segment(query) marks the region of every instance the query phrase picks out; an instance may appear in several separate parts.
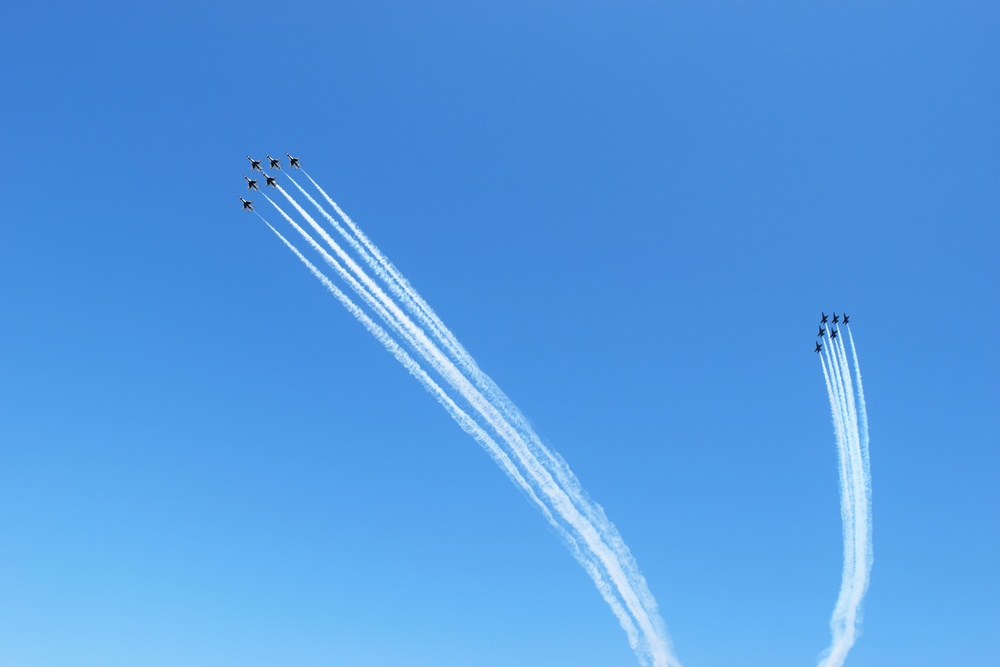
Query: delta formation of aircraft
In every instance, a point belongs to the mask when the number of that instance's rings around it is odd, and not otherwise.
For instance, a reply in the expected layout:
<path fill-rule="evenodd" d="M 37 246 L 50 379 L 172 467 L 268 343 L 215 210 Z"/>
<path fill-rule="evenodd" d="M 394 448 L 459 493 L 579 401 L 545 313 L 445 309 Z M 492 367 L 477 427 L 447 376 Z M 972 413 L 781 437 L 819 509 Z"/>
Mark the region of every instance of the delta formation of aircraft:
<path fill-rule="evenodd" d="M 840 317 L 834 312 L 832 316 L 832 323 L 825 329 L 823 325 L 828 323 L 828 316 L 823 312 L 821 312 L 821 318 L 818 329 L 817 337 L 823 338 L 828 336 L 830 340 L 835 339 L 839 333 Z M 842 325 L 848 325 L 850 315 L 844 314 L 842 320 Z M 817 341 L 814 352 L 818 353 L 822 350 L 823 344 Z M 834 329 L 832 325 L 837 325 L 839 329 Z"/>
<path fill-rule="evenodd" d="M 266 187 L 277 187 L 276 181 L 276 177 L 263 172 L 260 160 L 256 160 L 248 155 L 247 158 L 250 162 L 251 166 L 251 171 L 259 171 L 264 177 Z M 269 162 L 269 169 L 281 170 L 280 159 L 271 157 L 269 154 L 264 154 Z M 244 175 L 249 190 L 259 190 L 258 180 L 250 178 Z M 289 166 L 300 170 L 300 165 L 299 158 L 286 153 L 289 160 Z M 243 205 L 243 210 L 254 210 L 252 201 L 245 200 L 241 197 L 239 197 Z"/>

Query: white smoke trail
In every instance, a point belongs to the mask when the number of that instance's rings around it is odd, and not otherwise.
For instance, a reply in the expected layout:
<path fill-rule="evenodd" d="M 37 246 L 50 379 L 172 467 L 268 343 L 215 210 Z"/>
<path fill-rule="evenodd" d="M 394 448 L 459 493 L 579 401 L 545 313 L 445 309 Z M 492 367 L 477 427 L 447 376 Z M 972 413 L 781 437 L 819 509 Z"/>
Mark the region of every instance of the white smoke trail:
<path fill-rule="evenodd" d="M 848 325 L 848 333 L 850 341 L 854 366 L 856 370 L 858 401 L 862 464 L 868 509 L 869 522 L 867 527 L 868 531 L 868 544 L 872 545 L 871 534 L 871 506 L 872 492 L 870 470 L 869 438 L 867 412 L 861 372 L 857 352 L 852 334 Z M 870 545 L 867 554 L 867 566 L 870 574 L 873 563 L 873 550 Z"/>
<path fill-rule="evenodd" d="M 840 477 L 841 511 L 843 534 L 843 559 L 842 582 L 832 618 L 842 617 L 846 612 L 850 590 L 849 582 L 853 579 L 854 565 L 853 522 L 853 505 L 851 497 L 851 487 L 848 468 L 849 464 L 846 444 L 844 419 L 841 411 L 838 391 L 835 387 L 835 381 L 832 375 L 832 363 L 828 373 L 828 367 L 823 353 L 820 358 L 830 402 L 838 453 L 838 469 Z"/>
<path fill-rule="evenodd" d="M 314 180 L 305 174 L 355 234 L 351 235 L 292 179 L 296 187 L 314 205 L 423 328 L 418 327 L 346 254 L 284 190 L 278 189 L 351 269 L 352 277 L 340 267 L 337 273 L 461 394 L 511 449 L 517 463 L 491 455 L 542 511 L 547 520 L 560 532 L 620 621 L 641 661 L 650 656 L 654 665 L 676 665 L 652 596 L 621 538 L 600 507 L 588 498 L 564 460 L 544 446 L 521 412 L 485 374 L 408 282 Z M 860 606 L 866 591 L 872 561 L 867 417 L 854 337 L 850 337 L 858 388 L 856 394 L 843 341 L 830 340 L 821 362 L 833 416 L 840 464 L 842 518 L 844 525 L 844 570 L 841 591 L 831 620 L 832 640 L 820 667 L 840 667 L 855 640 L 860 622 Z M 490 451 L 483 436 L 506 458 L 506 453 L 465 413 L 452 401 L 451 405 L 466 421 L 448 410 L 460 425 Z M 340 265 L 282 211 L 285 217 L 333 267 Z M 534 484 L 572 530 L 566 530 L 535 492 Z M 315 274 L 319 272 L 279 234 Z M 424 372 L 424 376 L 447 400 L 451 400 Z M 517 465 L 524 466 L 528 479 L 521 475 Z M 465 376 L 470 377 L 477 387 L 472 388 Z M 632 620 L 638 621 L 641 638 Z M 437 345 L 448 353 L 446 359 Z"/>
<path fill-rule="evenodd" d="M 821 356 L 822 366 L 827 383 L 838 453 L 838 465 L 840 480 L 843 544 L 843 565 L 841 586 L 830 622 L 831 632 L 831 646 L 827 649 L 826 654 L 831 653 L 834 646 L 838 644 L 843 633 L 840 620 L 845 617 L 850 596 L 855 567 L 854 557 L 855 553 L 853 542 L 854 505 L 852 496 L 853 486 L 850 479 L 847 428 L 843 407 L 846 402 L 843 397 L 837 365 L 830 350 L 833 342 L 828 340 L 826 348 Z"/>
<path fill-rule="evenodd" d="M 423 313 L 423 317 L 432 322 L 438 334 L 449 341 L 447 347 L 456 349 L 463 356 L 468 356 L 457 340 L 427 303 L 420 296 L 402 274 L 352 220 L 308 173 L 303 170 L 305 175 L 332 207 L 350 229 L 356 239 L 363 245 L 368 255 L 380 266 L 382 270 L 389 278 L 386 282 L 395 284 L 396 288 L 406 296 L 405 301 L 413 304 L 414 309 Z"/>
<path fill-rule="evenodd" d="M 317 184 L 306 173 L 306 175 L 346 222 L 355 233 L 350 233 L 303 188 L 290 175 L 286 176 L 295 186 L 333 227 L 386 286 L 403 307 L 416 317 L 419 321 L 447 351 L 453 360 L 461 362 L 466 353 L 439 319 L 399 272 L 357 226 Z"/>
<path fill-rule="evenodd" d="M 600 569 L 589 554 L 582 551 L 576 539 L 557 521 L 501 447 L 431 379 L 428 374 L 391 337 L 385 330 L 372 320 L 321 272 L 292 244 L 258 213 L 260 218 L 341 303 L 438 401 L 459 425 L 480 444 L 515 484 L 543 514 L 547 521 L 568 543 L 574 555 L 595 582 L 602 596 L 617 616 L 630 622 L 625 632 L 634 640 L 636 632 Z"/>
<path fill-rule="evenodd" d="M 851 454 L 853 491 L 855 506 L 855 559 L 857 564 L 846 616 L 844 620 L 845 635 L 841 650 L 832 652 L 831 656 L 842 655 L 845 659 L 847 652 L 860 632 L 861 603 L 868 586 L 870 565 L 872 561 L 870 543 L 871 528 L 870 513 L 870 498 L 867 492 L 869 475 L 865 466 L 860 434 L 860 419 L 856 408 L 854 387 L 849 372 L 849 363 L 842 337 L 837 349 L 842 369 L 846 376 L 848 405 L 851 416 Z"/>
<path fill-rule="evenodd" d="M 837 413 L 838 423 L 835 427 L 841 471 L 844 550 L 844 564 L 841 587 L 830 623 L 832 639 L 822 666 L 829 667 L 831 658 L 836 659 L 846 640 L 848 631 L 846 626 L 857 568 L 856 549 L 856 510 L 854 476 L 852 469 L 850 421 L 845 383 L 837 352 L 835 339 L 829 339 L 827 343 L 827 359 L 834 389 L 834 402 L 833 406 Z"/>
<path fill-rule="evenodd" d="M 414 359 L 393 340 L 389 334 L 366 314 L 325 275 L 321 272 L 291 243 L 261 216 L 262 220 L 303 263 L 309 270 L 372 335 L 438 400 L 461 427 L 481 444 L 498 464 L 525 493 L 555 527 L 559 526 L 506 454 L 480 426 L 460 408 L 420 366 Z"/>
<path fill-rule="evenodd" d="M 307 172 L 307 177 L 349 228 L 357 240 L 350 235 L 311 197 L 292 179 L 296 186 L 347 241 L 411 313 L 437 340 L 466 375 L 472 379 L 476 387 L 499 412 L 506 423 L 513 427 L 519 439 L 526 444 L 532 457 L 541 461 L 545 468 L 557 481 L 559 486 L 572 500 L 574 506 L 598 532 L 601 540 L 612 550 L 636 597 L 649 620 L 649 626 L 664 649 L 663 654 L 665 658 L 671 654 L 670 643 L 656 603 L 635 561 L 613 523 L 608 519 L 600 505 L 589 498 L 576 476 L 562 458 L 545 446 L 524 415 L 483 371 L 419 294 L 377 247 Z"/>
<path fill-rule="evenodd" d="M 868 586 L 872 561 L 870 476 L 867 452 L 868 443 L 867 418 L 864 408 L 858 414 L 858 405 L 863 403 L 863 391 L 860 385 L 860 370 L 854 350 L 854 369 L 859 391 L 855 392 L 845 345 L 842 336 L 839 342 L 835 339 L 828 340 L 827 353 L 821 359 L 834 419 L 841 473 L 842 514 L 844 533 L 844 565 L 841 589 L 830 621 L 832 642 L 820 660 L 819 667 L 841 667 L 858 636 L 861 619 L 861 605 Z"/>
<path fill-rule="evenodd" d="M 287 193 L 279 187 L 280 191 L 364 284 L 364 289 L 350 276 L 297 225 L 297 229 L 359 294 L 372 307 L 465 398 L 510 447 L 515 459 L 576 537 L 570 544 L 574 554 L 592 577 L 606 599 L 604 576 L 612 583 L 621 603 L 612 604 L 612 609 L 629 638 L 630 643 L 642 661 L 649 657 L 656 666 L 679 665 L 673 656 L 651 595 L 624 544 L 598 506 L 583 504 L 583 512 L 576 502 L 582 495 L 577 492 L 571 496 L 553 477 L 552 471 L 540 462 L 533 451 L 496 409 L 439 350 L 427 337 L 343 251 Z M 593 556 L 581 560 L 574 544 L 584 546 Z M 594 515 L 604 519 L 605 525 L 595 526 L 591 519 Z M 290 218 L 268 198 L 291 223 Z M 598 564 L 603 573 L 594 572 Z M 557 460 L 549 454 L 549 461 Z M 623 613 L 626 608 L 631 618 Z"/>

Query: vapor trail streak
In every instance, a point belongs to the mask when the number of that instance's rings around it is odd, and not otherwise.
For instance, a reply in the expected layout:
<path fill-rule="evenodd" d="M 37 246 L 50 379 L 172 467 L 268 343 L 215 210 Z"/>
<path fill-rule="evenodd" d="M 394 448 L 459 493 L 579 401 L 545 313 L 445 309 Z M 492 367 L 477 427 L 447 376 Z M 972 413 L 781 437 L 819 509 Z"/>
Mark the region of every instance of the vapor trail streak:
<path fill-rule="evenodd" d="M 663 660 L 676 662 L 670 651 L 670 643 L 656 603 L 634 559 L 614 525 L 607 517 L 600 505 L 589 498 L 579 481 L 564 460 L 545 446 L 528 421 L 516 406 L 483 371 L 429 306 L 389 260 L 307 172 L 305 175 L 350 229 L 366 251 L 361 250 L 353 239 L 348 239 L 352 246 L 370 266 L 378 265 L 382 270 L 373 269 L 393 293 L 450 354 L 453 360 L 475 384 L 476 388 L 502 415 L 504 421 L 514 428 L 517 437 L 527 448 L 532 458 L 540 459 L 546 471 L 555 477 L 558 485 L 571 500 L 574 507 L 598 533 L 600 540 L 610 548 L 648 622 L 641 622 L 656 639 L 653 643 L 661 645 Z M 348 236 L 328 213 L 303 191 L 309 199 L 342 236 Z M 662 664 L 655 657 L 654 664 Z"/>
<path fill-rule="evenodd" d="M 390 278 L 387 283 L 394 282 L 398 289 L 407 296 L 407 299 L 422 316 L 432 323 L 440 336 L 446 339 L 450 348 L 454 348 L 460 356 L 468 356 L 462 346 L 429 305 L 422 299 L 417 291 L 413 288 L 402 274 L 352 220 L 308 173 L 303 170 L 304 174 L 316 188 L 349 228 L 357 240 L 361 243 L 368 253 Z"/>
<path fill-rule="evenodd" d="M 844 532 L 844 567 L 841 589 L 830 621 L 831 631 L 831 643 L 819 662 L 820 667 L 841 667 L 856 639 L 860 628 L 860 608 L 868 585 L 872 561 L 871 538 L 871 504 L 867 422 L 860 371 L 852 337 L 851 343 L 854 356 L 854 371 L 859 386 L 856 393 L 844 342 L 842 336 L 840 341 L 829 340 L 826 352 L 821 359 L 834 419 L 841 472 L 842 513 Z"/>
<path fill-rule="evenodd" d="M 437 340 L 460 365 L 463 358 L 467 354 L 429 307 L 395 267 L 325 192 L 309 176 L 305 174 L 346 222 L 354 233 L 346 231 L 338 220 L 327 211 L 300 185 L 289 174 L 288 178 L 362 259 L 382 282 L 386 285 L 392 294 Z"/>
<path fill-rule="evenodd" d="M 849 473 L 849 464 L 845 432 L 844 416 L 840 408 L 839 393 L 835 386 L 832 363 L 828 371 L 827 363 L 821 354 L 821 361 L 831 407 L 838 453 L 838 469 L 840 478 L 841 508 L 843 539 L 843 558 L 842 581 L 832 618 L 840 618 L 845 614 L 850 592 L 850 583 L 853 578 L 854 566 L 853 521 L 853 506 Z M 831 620 L 831 631 L 834 635 L 840 628 L 834 629 Z"/>
<path fill-rule="evenodd" d="M 862 460 L 866 493 L 868 501 L 869 518 L 871 514 L 870 508 L 872 492 L 871 486 L 869 444 L 868 420 L 861 371 L 853 336 L 848 325 L 848 333 L 850 341 L 858 388 L 858 397 L 859 419 Z M 868 556 L 868 567 L 870 571 L 873 561 L 873 551 L 869 547 Z M 869 545 L 871 542 L 871 523 L 869 519 Z"/>
<path fill-rule="evenodd" d="M 855 570 L 854 525 L 854 507 L 849 458 L 845 407 L 847 401 L 843 398 L 842 387 L 834 356 L 830 349 L 833 345 L 832 339 L 828 344 L 823 365 L 824 375 L 829 371 L 829 378 L 828 390 L 832 389 L 830 396 L 838 454 L 838 464 L 840 475 L 842 527 L 843 533 L 843 557 L 842 582 L 830 623 L 831 631 L 831 646 L 826 653 L 831 653 L 834 646 L 838 645 L 843 634 L 842 619 L 846 616 Z"/>
<path fill-rule="evenodd" d="M 555 527 L 559 528 L 552 518 L 547 508 L 538 498 L 506 454 L 486 432 L 453 401 L 405 350 L 401 348 L 383 328 L 376 323 L 307 259 L 301 252 L 261 216 L 262 220 L 302 262 L 309 270 L 372 335 L 434 396 L 465 431 L 480 443 L 487 452 L 540 510 Z"/>
<path fill-rule="evenodd" d="M 870 499 L 868 495 L 866 481 L 868 474 L 864 464 L 860 434 L 860 422 L 855 403 L 855 394 L 844 343 L 841 339 L 838 349 L 842 369 L 846 376 L 848 392 L 848 407 L 852 418 L 851 441 L 851 460 L 853 468 L 853 491 L 855 506 L 855 560 L 857 564 L 845 622 L 845 636 L 840 653 L 845 659 L 848 650 L 855 640 L 859 631 L 861 602 L 868 586 L 871 559 L 870 538 Z M 830 656 L 835 657 L 839 652 L 833 652 Z"/>
<path fill-rule="evenodd" d="M 837 605 L 831 617 L 831 631 L 832 635 L 831 652 L 842 646 L 847 632 L 846 623 L 850 608 L 857 568 L 856 491 L 852 453 L 851 415 L 849 411 L 846 384 L 839 358 L 835 339 L 829 341 L 828 358 L 836 392 L 837 405 L 840 416 L 841 429 L 838 434 L 838 451 L 842 452 L 843 477 L 846 484 L 844 491 L 847 504 L 847 520 L 843 525 L 845 558 L 844 575 Z"/>
<path fill-rule="evenodd" d="M 570 543 L 571 550 L 591 576 L 604 597 L 608 600 L 607 581 L 611 582 L 618 599 L 612 608 L 641 661 L 650 658 L 656 667 L 680 664 L 672 655 L 653 600 L 631 557 L 613 526 L 596 504 L 577 505 L 581 496 L 578 482 L 568 490 L 554 478 L 552 468 L 544 465 L 521 436 L 490 401 L 455 366 L 400 309 L 293 199 L 289 194 L 279 187 L 280 191 L 364 284 L 364 288 L 324 251 L 296 224 L 298 230 L 357 292 L 464 398 L 508 445 L 514 458 L 550 505 L 552 510 L 566 523 L 565 529 L 574 535 Z M 545 450 L 547 462 L 564 463 Z M 606 525 L 595 526 L 591 517 L 604 518 Z M 565 478 L 567 469 L 556 468 L 556 477 Z M 289 222 L 295 223 L 268 198 Z M 581 549 L 591 555 L 581 560 Z"/>
<path fill-rule="evenodd" d="M 430 378 L 428 374 L 397 344 L 385 330 L 373 321 L 323 274 L 292 244 L 258 213 L 262 220 L 341 303 L 444 407 L 457 423 L 480 444 L 515 484 L 541 512 L 547 521 L 565 540 L 574 556 L 595 582 L 600 593 L 616 615 L 630 625 L 625 629 L 630 637 L 635 637 L 636 631 L 629 618 L 592 556 L 581 549 L 576 539 L 557 521 L 501 447 Z"/>

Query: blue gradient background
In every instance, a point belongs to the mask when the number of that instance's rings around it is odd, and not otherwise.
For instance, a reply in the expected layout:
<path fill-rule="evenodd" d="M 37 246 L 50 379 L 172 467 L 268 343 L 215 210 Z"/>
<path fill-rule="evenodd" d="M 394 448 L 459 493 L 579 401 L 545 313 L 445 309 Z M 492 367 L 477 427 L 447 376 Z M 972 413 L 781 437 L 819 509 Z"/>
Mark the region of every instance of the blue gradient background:
<path fill-rule="evenodd" d="M 999 12 L 995 3 L 589 2 L 421 3 L 189 2 L 164 5 L 50 3 L 7 7 L 1 31 L 4 223 L 0 273 L 0 665 L 102 665 L 600 666 L 636 664 L 616 620 L 558 539 L 489 459 L 238 202 L 250 155 L 292 153 L 371 235 L 571 466 L 618 526 L 647 577 L 687 667 L 810 666 L 829 641 L 828 620 L 840 582 L 841 544 L 834 434 L 813 338 L 819 310 L 851 313 L 871 417 L 875 560 L 863 633 L 849 666 L 1000 665 L 998 361 Z"/>

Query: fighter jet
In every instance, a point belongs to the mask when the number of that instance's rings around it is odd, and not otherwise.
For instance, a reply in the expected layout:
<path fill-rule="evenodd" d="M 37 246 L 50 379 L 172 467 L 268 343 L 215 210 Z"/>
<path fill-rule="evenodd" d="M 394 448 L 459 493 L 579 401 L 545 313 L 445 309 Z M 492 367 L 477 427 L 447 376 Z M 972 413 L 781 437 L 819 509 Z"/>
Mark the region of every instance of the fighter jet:
<path fill-rule="evenodd" d="M 843 324 L 846 325 L 848 324 L 849 316 L 850 315 L 844 314 L 843 317 Z"/>
<path fill-rule="evenodd" d="M 253 180 L 245 176 L 243 177 L 247 180 L 248 186 L 248 190 L 258 190 L 259 188 L 257 184 L 258 180 Z"/>
<path fill-rule="evenodd" d="M 249 156 L 246 158 L 251 162 L 252 170 L 262 171 L 261 165 L 261 161 L 255 160 Z"/>
<path fill-rule="evenodd" d="M 266 187 L 276 187 L 276 178 L 272 176 L 266 174 L 264 175 L 266 182 Z"/>
<path fill-rule="evenodd" d="M 821 313 L 821 319 L 822 317 L 820 324 L 824 324 L 827 323 L 828 319 L 828 316 L 825 315 L 825 313 Z"/>
<path fill-rule="evenodd" d="M 252 201 L 249 201 L 245 200 L 241 197 L 239 197 L 239 198 L 243 204 L 243 210 L 254 210 L 253 204 Z"/>
<path fill-rule="evenodd" d="M 819 328 L 819 333 L 818 331 L 817 337 L 821 337 L 825 336 L 826 332 L 826 331 L 821 325 Z"/>
<path fill-rule="evenodd" d="M 291 156 L 290 154 L 286 153 L 287 158 L 288 156 L 290 166 L 298 169 L 300 168 L 299 162 L 299 158 Z"/>
<path fill-rule="evenodd" d="M 822 349 L 822 343 L 817 342 L 815 345 L 816 345 L 814 352 L 819 353 Z"/>
<path fill-rule="evenodd" d="M 272 157 L 267 154 L 265 154 L 270 164 L 271 169 L 280 169 L 280 160 Z"/>
<path fill-rule="evenodd" d="M 835 339 L 839 331 L 831 329 L 830 336 L 830 340 Z"/>
<path fill-rule="evenodd" d="M 833 316 L 833 324 L 837 324 L 838 322 L 838 317 L 836 313 L 834 311 Z"/>

